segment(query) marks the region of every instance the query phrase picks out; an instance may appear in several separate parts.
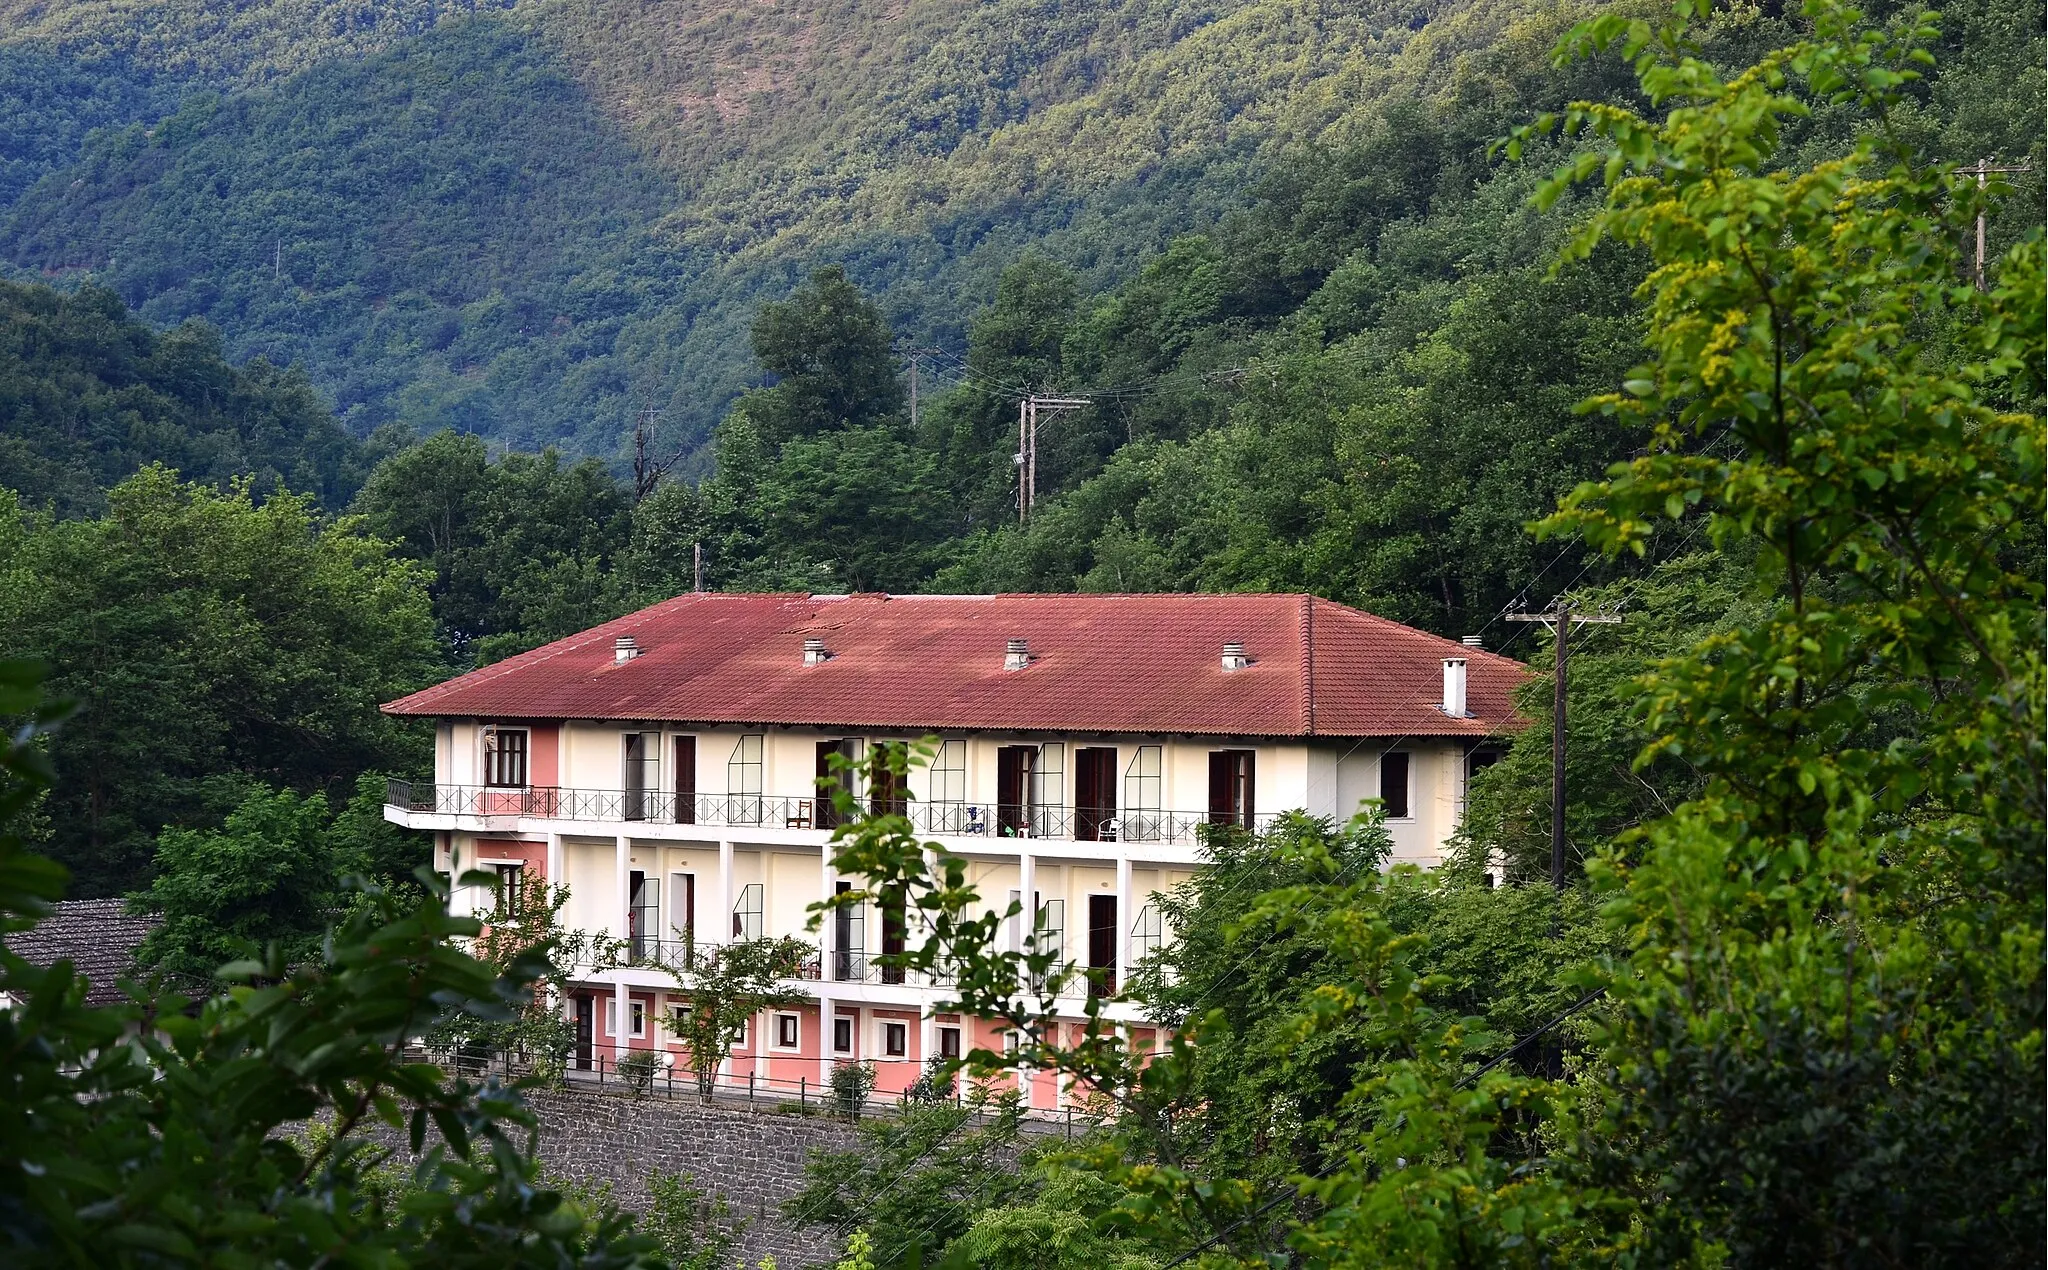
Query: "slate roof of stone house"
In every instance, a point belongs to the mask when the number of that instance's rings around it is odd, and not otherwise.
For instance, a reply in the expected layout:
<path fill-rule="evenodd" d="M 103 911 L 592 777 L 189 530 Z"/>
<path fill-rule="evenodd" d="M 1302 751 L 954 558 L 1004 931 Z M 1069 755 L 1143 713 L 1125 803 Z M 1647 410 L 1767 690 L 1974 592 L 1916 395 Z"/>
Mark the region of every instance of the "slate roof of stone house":
<path fill-rule="evenodd" d="M 61 959 L 70 958 L 77 973 L 89 980 L 88 1005 L 112 1005 L 126 999 L 117 984 L 122 977 L 133 977 L 133 953 L 157 923 L 154 917 L 129 915 L 122 899 L 63 900 L 53 905 L 53 912 L 34 927 L 6 937 L 7 948 L 35 966 L 46 968 Z"/>
<path fill-rule="evenodd" d="M 1527 671 L 1516 661 L 1316 597 L 1296 594 L 1214 594 L 915 596 L 702 593 L 683 595 L 389 703 L 382 708 L 394 715 L 533 720 L 575 719 L 896 730 L 984 730 L 1268 737 L 1487 736 L 1514 726 L 1511 691 Z M 1452 718 L 1442 710 L 1443 659 L 1467 659 L 1467 716 Z M 1031 661 L 1023 670 L 1004 670 L 1006 640 L 1027 639 Z M 1241 643 L 1252 664 L 1225 671 L 1221 657 L 1225 642 Z M 806 666 L 804 641 L 822 639 L 830 658 Z M 620 636 L 632 636 L 639 655 L 618 662 L 613 647 Z"/>

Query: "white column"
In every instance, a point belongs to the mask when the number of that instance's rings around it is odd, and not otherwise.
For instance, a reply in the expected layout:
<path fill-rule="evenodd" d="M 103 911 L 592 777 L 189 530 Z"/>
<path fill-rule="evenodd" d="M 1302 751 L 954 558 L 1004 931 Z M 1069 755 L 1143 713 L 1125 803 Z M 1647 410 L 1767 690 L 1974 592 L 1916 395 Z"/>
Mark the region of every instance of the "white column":
<path fill-rule="evenodd" d="M 615 872 L 616 896 L 618 905 L 614 927 L 615 933 L 622 938 L 630 936 L 630 839 L 623 834 L 615 838 Z"/>
<path fill-rule="evenodd" d="M 1030 938 L 1035 932 L 1037 909 L 1036 898 L 1035 859 L 1028 849 L 1019 851 L 1019 913 L 1014 920 L 1013 947 L 1020 952 L 1028 952 Z M 1027 1065 L 1019 1063 L 1016 1074 L 1016 1086 L 1026 1108 L 1032 1104 L 1032 1069 Z M 1026 977 L 1017 987 L 1021 990 L 1029 990 L 1028 971 Z"/>
<path fill-rule="evenodd" d="M 820 957 L 819 990 L 819 1073 L 820 1095 L 827 1088 L 834 1059 L 833 1044 L 836 1014 L 836 1005 L 830 989 L 835 973 L 837 917 L 829 912 L 820 924 L 819 935 Z M 828 842 L 821 847 L 820 902 L 829 902 L 834 896 L 837 877 L 832 861 L 833 849 Z"/>
<path fill-rule="evenodd" d="M 614 932 L 621 938 L 630 938 L 630 838 L 619 834 L 615 839 L 615 893 L 618 905 L 613 925 Z M 614 991 L 614 1061 L 624 1057 L 629 1047 L 630 1031 L 630 999 L 623 973 L 615 976 Z"/>
<path fill-rule="evenodd" d="M 563 884 L 564 862 L 564 848 L 562 835 L 555 833 L 548 833 L 546 841 L 546 856 L 545 860 L 546 880 L 551 886 L 559 886 Z"/>
<path fill-rule="evenodd" d="M 1131 956 L 1131 929 L 1136 919 L 1134 907 L 1132 862 L 1120 845 L 1117 863 L 1117 912 L 1118 932 L 1115 944 L 1116 979 L 1119 990 L 1123 989 L 1134 962 Z"/>
<path fill-rule="evenodd" d="M 718 933 L 715 943 L 723 944 L 733 940 L 733 914 L 735 903 L 734 874 L 734 843 L 728 839 L 719 842 L 718 890 L 720 910 Z"/>
<path fill-rule="evenodd" d="M 919 1023 L 918 1060 L 921 1071 L 935 1056 L 935 1021 L 929 996 L 919 1004 Z"/>

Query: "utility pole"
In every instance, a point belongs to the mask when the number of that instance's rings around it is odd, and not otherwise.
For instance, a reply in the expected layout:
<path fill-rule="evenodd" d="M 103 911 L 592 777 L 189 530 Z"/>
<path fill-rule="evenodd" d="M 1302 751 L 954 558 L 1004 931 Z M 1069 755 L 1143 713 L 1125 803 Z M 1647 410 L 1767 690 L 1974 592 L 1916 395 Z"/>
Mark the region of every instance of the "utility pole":
<path fill-rule="evenodd" d="M 1093 403 L 1088 398 L 1039 396 L 1033 395 L 1020 400 L 1019 431 L 1019 445 L 1014 460 L 1019 469 L 1018 503 L 1020 524 L 1026 524 L 1035 502 L 1037 443 L 1037 434 L 1041 411 L 1048 417 L 1081 409 Z"/>
<path fill-rule="evenodd" d="M 693 544 L 693 593 L 703 593 L 703 555 L 701 541 Z"/>
<path fill-rule="evenodd" d="M 1986 220 L 1981 202 L 1975 220 L 1975 256 L 1974 279 L 1979 292 L 1987 290 L 1986 271 L 1987 244 L 1986 239 Z M 1957 175 L 1974 175 L 1980 192 L 1986 188 L 1991 173 L 2018 173 L 2032 170 L 2030 160 L 2015 166 L 1993 166 L 1991 158 L 1984 158 L 1974 167 L 1957 169 Z"/>
<path fill-rule="evenodd" d="M 917 432 L 919 421 L 920 377 L 920 363 L 922 356 L 936 354 L 943 351 L 935 348 L 914 348 L 907 351 L 910 362 L 910 425 L 913 436 Z"/>
<path fill-rule="evenodd" d="M 1565 772 L 1567 723 L 1567 673 L 1570 629 L 1575 624 L 1619 624 L 1623 619 L 1618 615 L 1573 613 L 1562 597 L 1548 613 L 1517 613 L 1508 615 L 1508 621 L 1541 623 L 1553 630 L 1555 637 L 1552 767 L 1551 880 L 1554 888 L 1560 891 L 1564 888 L 1566 783 Z"/>
<path fill-rule="evenodd" d="M 274 282 L 281 280 L 281 237 L 276 240 L 274 259 Z"/>

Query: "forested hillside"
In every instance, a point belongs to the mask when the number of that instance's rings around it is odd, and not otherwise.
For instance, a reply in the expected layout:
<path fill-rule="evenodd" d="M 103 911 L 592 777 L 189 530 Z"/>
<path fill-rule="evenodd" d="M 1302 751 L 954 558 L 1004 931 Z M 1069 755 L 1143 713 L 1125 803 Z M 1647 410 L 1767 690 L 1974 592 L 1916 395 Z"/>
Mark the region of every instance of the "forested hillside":
<path fill-rule="evenodd" d="M 903 341 L 961 352 L 966 326 L 1008 264 L 1034 245 L 1077 271 L 1090 290 L 1129 275 L 1170 238 L 1244 204 L 1246 191 L 1290 145 L 1355 141 L 1394 97 L 1496 96 L 1539 60 L 1566 15 L 1519 3 L 1304 9 L 1270 0 L 1058 5 L 930 0 L 803 10 L 559 2 L 458 6 L 25 4 L 0 5 L 0 101 L 16 104 L 0 192 L 0 262 L 61 281 L 93 276 L 158 324 L 203 316 L 221 329 L 231 353 L 302 364 L 359 436 L 395 419 L 424 434 L 445 426 L 616 458 L 635 410 L 658 407 L 678 444 L 700 441 L 751 375 L 744 337 L 757 307 L 833 260 L 879 296 Z"/>
<path fill-rule="evenodd" d="M 0 481 L 28 504 L 74 515 L 103 508 L 107 489 L 147 463 L 165 463 L 194 480 L 219 484 L 244 476 L 266 491 L 280 484 L 316 496 L 329 507 L 343 506 L 370 469 L 368 451 L 341 428 L 300 370 L 280 368 L 259 357 L 237 368 L 228 362 L 217 331 L 195 322 L 160 333 L 130 315 L 116 294 L 91 284 L 68 296 L 44 287 L 0 283 Z"/>

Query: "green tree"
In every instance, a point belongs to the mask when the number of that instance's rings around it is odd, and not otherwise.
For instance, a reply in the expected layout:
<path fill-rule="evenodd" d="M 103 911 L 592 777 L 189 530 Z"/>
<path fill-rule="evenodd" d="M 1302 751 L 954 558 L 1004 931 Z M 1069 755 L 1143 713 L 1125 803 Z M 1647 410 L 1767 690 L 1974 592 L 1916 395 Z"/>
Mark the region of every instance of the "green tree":
<path fill-rule="evenodd" d="M 215 826 L 257 783 L 309 793 L 346 791 L 364 770 L 410 770 L 425 759 L 424 738 L 378 713 L 377 705 L 442 675 L 422 575 L 354 520 L 320 518 L 309 497 L 278 492 L 259 502 L 247 485 L 223 493 L 151 466 L 112 489 L 104 518 L 61 521 L 18 509 L 9 494 L 0 501 L 0 648 L 50 662 L 53 688 L 80 703 L 74 722 L 48 742 L 67 779 L 50 794 L 51 848 L 88 895 L 119 894 L 148 881 L 153 836 L 162 828 Z"/>
<path fill-rule="evenodd" d="M 852 1150 L 814 1152 L 805 1164 L 803 1188 L 783 1206 L 785 1214 L 801 1225 L 868 1232 L 871 1257 L 881 1268 L 907 1265 L 920 1250 L 927 1264 L 936 1264 L 940 1251 L 968 1230 L 979 1213 L 1010 1201 L 1024 1184 L 1015 1158 L 1022 1147 L 1020 1105 L 1013 1091 L 997 1094 L 977 1088 L 968 1099 L 908 1104 L 895 1115 L 861 1119 Z"/>
<path fill-rule="evenodd" d="M 613 1270 L 659 1265 L 618 1215 L 593 1219 L 541 1182 L 523 1147 L 535 1121 L 513 1089 L 476 1086 L 400 1056 L 405 1043 L 446 1012 L 491 1017 L 531 988 L 526 965 L 501 978 L 458 950 L 452 941 L 478 933 L 475 921 L 449 917 L 439 893 L 410 908 L 379 890 L 366 891 L 315 959 L 293 968 L 277 949 L 223 971 L 238 987 L 202 1000 L 167 994 L 142 1005 L 88 1009 L 69 960 L 37 969 L 6 949 L 5 940 L 37 922 L 63 890 L 63 868 L 24 849 L 12 825 L 51 772 L 35 738 L 62 714 L 45 703 L 28 666 L 0 666 L 0 712 L 28 726 L 0 741 L 0 987 L 17 1006 L 0 1014 L 0 1079 L 9 1091 L 0 1120 L 0 1194 L 13 1264 L 27 1266 L 204 1264 L 253 1258 L 267 1264 L 309 1267 L 354 1259 L 396 1265 L 576 1267 Z M 357 1132 L 373 1124 L 409 1135 L 413 1148 L 426 1148 L 429 1127 L 440 1137 L 398 1188 L 389 1184 L 389 1153 Z M 330 1131 L 305 1135 L 308 1120 Z"/>
<path fill-rule="evenodd" d="M 1727 79 L 1697 58 L 1681 29 L 1601 18 L 1581 30 L 1580 46 L 1631 53 L 1662 118 L 1577 106 L 1566 122 L 1594 142 L 1556 185 L 1604 174 L 1608 202 L 1580 242 L 1620 239 L 1651 255 L 1652 361 L 1599 405 L 1650 428 L 1651 452 L 1577 492 L 1550 524 L 1613 552 L 1638 550 L 1656 522 L 1701 515 L 1718 544 L 1753 548 L 1752 583 L 1775 598 L 1767 614 L 1664 663 L 1643 684 L 1651 749 L 1698 766 L 1706 787 L 1597 868 L 1631 934 L 1632 953 L 1601 976 L 1619 1002 L 1598 1054 L 1599 1119 L 1578 1150 L 1590 1178 L 1638 1189 L 1645 1256 L 1674 1263 L 1713 1249 L 1738 1266 L 1871 1259 L 1928 1265 L 2026 1261 L 2043 1216 L 2043 974 L 2043 610 L 2037 561 L 2043 521 L 2043 271 L 2039 231 L 2008 253 L 1988 294 L 1972 288 L 1962 246 L 1980 200 L 1975 187 L 1919 153 L 1895 119 L 1938 31 L 1918 13 L 1866 30 L 1857 11 L 1814 2 L 1814 35 Z M 1782 125 L 1826 104 L 1855 109 L 1865 125 L 1846 156 L 1805 166 L 1780 166 Z M 1699 441 L 1727 432 L 1736 457 L 1700 452 Z"/>
<path fill-rule="evenodd" d="M 177 983 L 206 985 L 223 965 L 261 954 L 268 945 L 294 966 L 313 955 L 339 912 L 343 897 L 342 878 L 361 870 L 365 861 L 343 855 L 330 831 L 326 801 L 318 795 L 302 797 L 289 791 L 255 791 L 229 814 L 221 830 L 168 829 L 158 838 L 152 884 L 131 898 L 135 907 L 161 919 L 136 953 L 138 962 Z"/>
<path fill-rule="evenodd" d="M 913 590 L 927 573 L 927 562 L 950 521 L 930 457 L 881 427 L 843 430 L 788 443 L 760 481 L 757 507 L 762 525 L 762 547 L 770 559 L 789 563 L 810 562 L 822 575 L 810 589 Z"/>
<path fill-rule="evenodd" d="M 830 430 L 866 427 L 896 414 L 902 403 L 889 326 L 879 310 L 847 277 L 841 266 L 819 268 L 785 300 L 764 305 L 753 326 L 752 345 L 761 368 L 776 379 L 772 387 L 748 394 L 748 410 L 768 441 L 778 443 L 811 437 Z"/>
<path fill-rule="evenodd" d="M 99 514 L 106 508 L 106 490 L 149 463 L 164 463 L 192 480 L 222 486 L 242 476 L 265 490 L 281 483 L 334 509 L 345 503 L 368 473 L 367 450 L 343 430 L 300 372 L 280 369 L 259 357 L 238 368 L 228 362 L 219 333 L 196 321 L 160 333 L 131 315 L 114 291 L 89 283 L 69 295 L 41 285 L 0 282 L 0 485 L 13 489 L 26 504 L 68 516 Z"/>
<path fill-rule="evenodd" d="M 805 997 L 790 986 L 814 948 L 790 936 L 689 948 L 682 965 L 663 964 L 689 1002 L 687 1009 L 663 1021 L 663 1025 L 688 1047 L 690 1067 L 704 1102 L 712 1101 L 719 1066 L 762 1011 L 796 1003 Z"/>
<path fill-rule="evenodd" d="M 387 459 L 376 468 L 353 506 L 371 530 L 432 571 L 431 596 L 441 635 L 459 662 L 494 660 L 566 636 L 625 610 L 631 602 L 615 572 L 632 530 L 629 493 L 603 465 L 592 459 L 570 462 L 552 448 L 537 455 L 512 452 L 492 461 L 480 437 L 444 430 Z"/>

